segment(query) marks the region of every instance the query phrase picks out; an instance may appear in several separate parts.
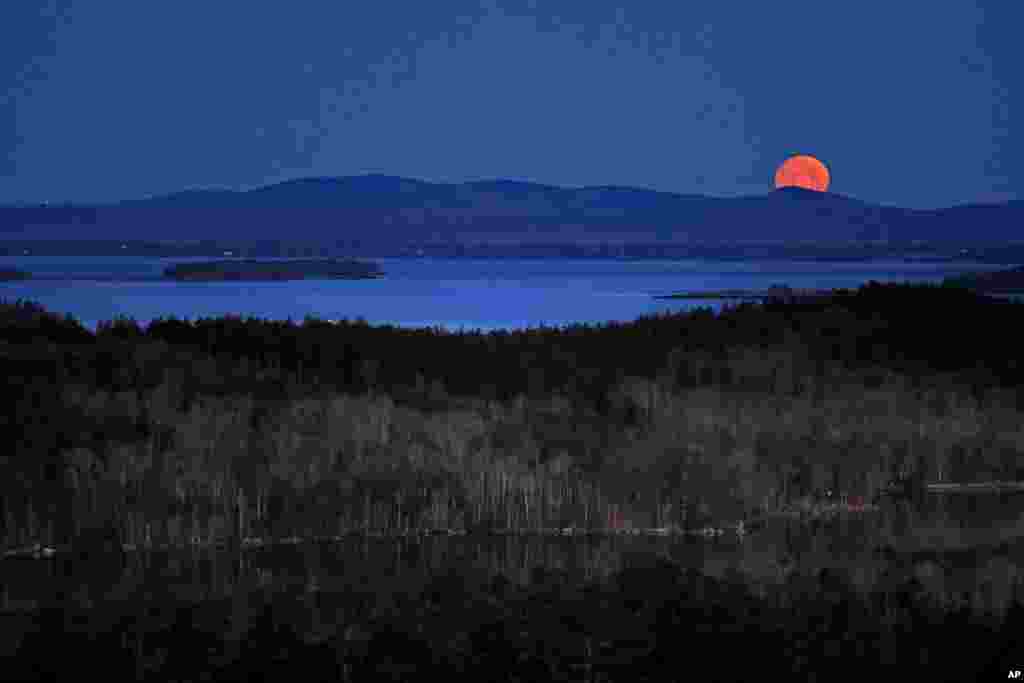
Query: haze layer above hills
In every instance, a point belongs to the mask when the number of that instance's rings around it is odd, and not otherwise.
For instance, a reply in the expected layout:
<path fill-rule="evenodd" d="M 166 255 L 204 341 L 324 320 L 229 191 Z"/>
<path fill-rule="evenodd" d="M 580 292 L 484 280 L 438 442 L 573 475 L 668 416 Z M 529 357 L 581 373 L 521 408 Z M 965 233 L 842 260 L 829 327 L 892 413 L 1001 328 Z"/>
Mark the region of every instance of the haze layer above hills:
<path fill-rule="evenodd" d="M 206 189 L 102 205 L 0 206 L 0 239 L 295 240 L 331 243 L 350 239 L 381 243 L 446 242 L 549 242 L 622 240 L 703 243 L 744 242 L 950 241 L 1001 242 L 1017 240 L 1024 222 L 1024 200 L 995 205 L 968 205 L 936 210 L 917 210 L 878 206 L 841 195 L 788 188 L 757 196 L 718 198 L 612 186 L 568 188 L 508 180 L 446 184 L 382 175 L 367 175 L 338 178 L 304 178 L 244 191 Z"/>

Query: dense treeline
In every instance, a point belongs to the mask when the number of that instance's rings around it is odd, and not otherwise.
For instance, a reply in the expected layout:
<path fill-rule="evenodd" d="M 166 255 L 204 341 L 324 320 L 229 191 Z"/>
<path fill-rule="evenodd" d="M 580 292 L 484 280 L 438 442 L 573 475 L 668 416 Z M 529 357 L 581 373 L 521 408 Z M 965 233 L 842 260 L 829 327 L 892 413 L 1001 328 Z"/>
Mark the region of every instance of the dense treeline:
<path fill-rule="evenodd" d="M 963 287 L 983 292 L 999 293 L 1003 292 L 1016 293 L 1024 290 L 1024 268 L 1018 267 L 1013 269 L 976 273 L 967 273 L 958 277 L 947 279 L 946 286 Z"/>
<path fill-rule="evenodd" d="M 629 323 L 509 332 L 455 334 L 307 318 L 301 324 L 236 318 L 155 321 L 144 327 L 124 318 L 100 324 L 95 335 L 72 319 L 24 302 L 4 303 L 0 312 L 0 369 L 5 379 L 0 429 L 6 440 L 2 468 L 4 543 L 69 543 L 92 525 L 113 525 L 127 542 L 154 543 L 255 535 L 334 534 L 355 530 L 464 529 L 695 525 L 746 517 L 828 489 L 874 498 L 892 481 L 1024 479 L 1020 350 L 1007 332 L 1023 308 L 953 287 L 872 284 L 826 298 L 653 316 Z"/>

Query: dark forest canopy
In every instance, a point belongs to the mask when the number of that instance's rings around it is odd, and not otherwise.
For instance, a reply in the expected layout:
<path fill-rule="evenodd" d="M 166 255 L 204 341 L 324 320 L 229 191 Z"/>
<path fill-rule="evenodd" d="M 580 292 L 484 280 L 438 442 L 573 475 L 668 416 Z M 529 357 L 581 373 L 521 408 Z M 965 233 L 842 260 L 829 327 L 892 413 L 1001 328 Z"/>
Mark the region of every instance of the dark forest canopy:
<path fill-rule="evenodd" d="M 368 279 L 382 276 L 383 272 L 377 264 L 348 260 L 320 260 L 267 261 L 245 260 L 228 260 L 177 264 L 164 270 L 165 276 L 179 280 L 281 280 L 322 278 L 333 279 Z"/>
<path fill-rule="evenodd" d="M 1011 269 L 987 272 L 970 273 L 954 278 L 949 278 L 944 282 L 947 286 L 962 287 L 985 293 L 1024 293 L 1024 267 L 1017 267 Z"/>
<path fill-rule="evenodd" d="M 479 529 L 539 523 L 536 506 L 521 508 L 506 486 L 510 469 L 573 491 L 574 501 L 556 505 L 553 524 L 602 523 L 612 501 L 651 523 L 703 524 L 702 519 L 739 519 L 769 503 L 776 510 L 827 486 L 872 499 L 897 482 L 949 481 L 1024 480 L 1024 450 L 1015 439 L 1024 403 L 1024 362 L 1012 330 L 1024 307 L 958 287 L 873 283 L 809 300 L 766 299 L 765 303 L 642 317 L 632 322 L 482 333 L 372 326 L 360 321 L 265 321 L 252 318 L 158 319 L 144 326 L 126 317 L 98 324 L 96 332 L 31 302 L 0 302 L 0 430 L 8 456 L 0 458 L 0 491 L 22 521 L 3 527 L 4 543 L 25 542 L 40 535 L 38 506 L 49 500 L 60 514 L 54 537 L 66 536 L 93 500 L 114 501 L 110 514 L 124 535 L 201 505 L 231 515 L 233 486 L 245 491 L 246 508 L 233 533 L 294 535 L 326 523 L 366 529 L 449 524 Z M 272 520 L 256 502 L 269 496 L 290 502 Z M 401 514 L 393 505 L 399 490 L 405 497 Z M 956 425 L 981 420 L 972 433 Z"/>
<path fill-rule="evenodd" d="M 808 358 L 860 369 L 884 368 L 921 377 L 950 372 L 973 375 L 983 369 L 1002 386 L 1020 384 L 1019 346 L 1003 332 L 1023 310 L 1021 305 L 986 297 L 962 288 L 870 282 L 856 290 L 840 290 L 808 302 L 789 302 L 769 299 L 764 305 L 743 304 L 715 314 L 705 308 L 679 313 L 644 316 L 633 322 L 508 331 L 451 333 L 437 329 L 409 329 L 346 321 L 332 323 L 309 316 L 301 323 L 228 317 L 194 320 L 161 317 L 145 326 L 124 317 L 99 325 L 95 335 L 70 316 L 55 315 L 30 302 L 3 303 L 0 315 L 0 344 L 6 347 L 43 343 L 56 351 L 65 346 L 87 349 L 107 348 L 110 344 L 162 342 L 219 357 L 256 359 L 340 383 L 366 387 L 368 365 L 380 366 L 375 381 L 387 385 L 410 382 L 417 374 L 445 382 L 450 394 L 479 395 L 487 385 L 509 397 L 525 391 L 528 385 L 541 384 L 546 392 L 587 384 L 591 373 L 602 376 L 652 376 L 665 367 L 671 351 L 677 348 L 724 359 L 728 348 L 750 346 L 765 348 L 788 346 L 806 350 Z"/>

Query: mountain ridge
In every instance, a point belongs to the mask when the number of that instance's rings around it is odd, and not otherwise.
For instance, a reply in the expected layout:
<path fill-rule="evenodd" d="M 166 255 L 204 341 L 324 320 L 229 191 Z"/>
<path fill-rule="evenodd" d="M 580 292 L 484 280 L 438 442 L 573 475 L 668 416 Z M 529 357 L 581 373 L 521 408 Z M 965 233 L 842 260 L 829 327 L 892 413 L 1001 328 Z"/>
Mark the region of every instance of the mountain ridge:
<path fill-rule="evenodd" d="M 167 194 L 102 204 L 66 204 L 43 206 L 0 206 L 0 238 L 73 239 L 136 239 L 139 225 L 147 225 L 147 238 L 296 239 L 333 242 L 339 239 L 366 239 L 395 242 L 483 240 L 497 238 L 534 242 L 589 239 L 655 239 L 661 241 L 782 241 L 981 240 L 1002 241 L 1015 239 L 1024 223 L 1024 201 L 989 204 L 975 203 L 939 209 L 912 209 L 878 205 L 841 194 L 790 188 L 737 197 L 713 197 L 614 185 L 566 187 L 502 178 L 446 184 L 378 173 L 353 176 L 301 177 L 247 189 L 193 188 Z"/>

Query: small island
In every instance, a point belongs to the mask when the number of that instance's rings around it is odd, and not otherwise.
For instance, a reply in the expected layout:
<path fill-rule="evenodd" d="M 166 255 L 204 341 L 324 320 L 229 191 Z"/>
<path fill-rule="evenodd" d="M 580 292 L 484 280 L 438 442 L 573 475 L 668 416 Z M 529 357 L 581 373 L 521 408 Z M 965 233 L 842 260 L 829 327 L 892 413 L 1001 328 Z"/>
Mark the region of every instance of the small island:
<path fill-rule="evenodd" d="M 0 269 L 0 281 L 19 281 L 26 280 L 31 278 L 31 274 L 27 272 L 15 269 L 5 268 Z"/>
<path fill-rule="evenodd" d="M 307 279 L 370 279 L 380 277 L 384 274 L 377 264 L 350 260 L 330 260 L 319 260 L 260 261 L 252 260 L 227 260 L 193 263 L 182 263 L 165 269 L 164 276 L 181 281 L 277 281 Z"/>

